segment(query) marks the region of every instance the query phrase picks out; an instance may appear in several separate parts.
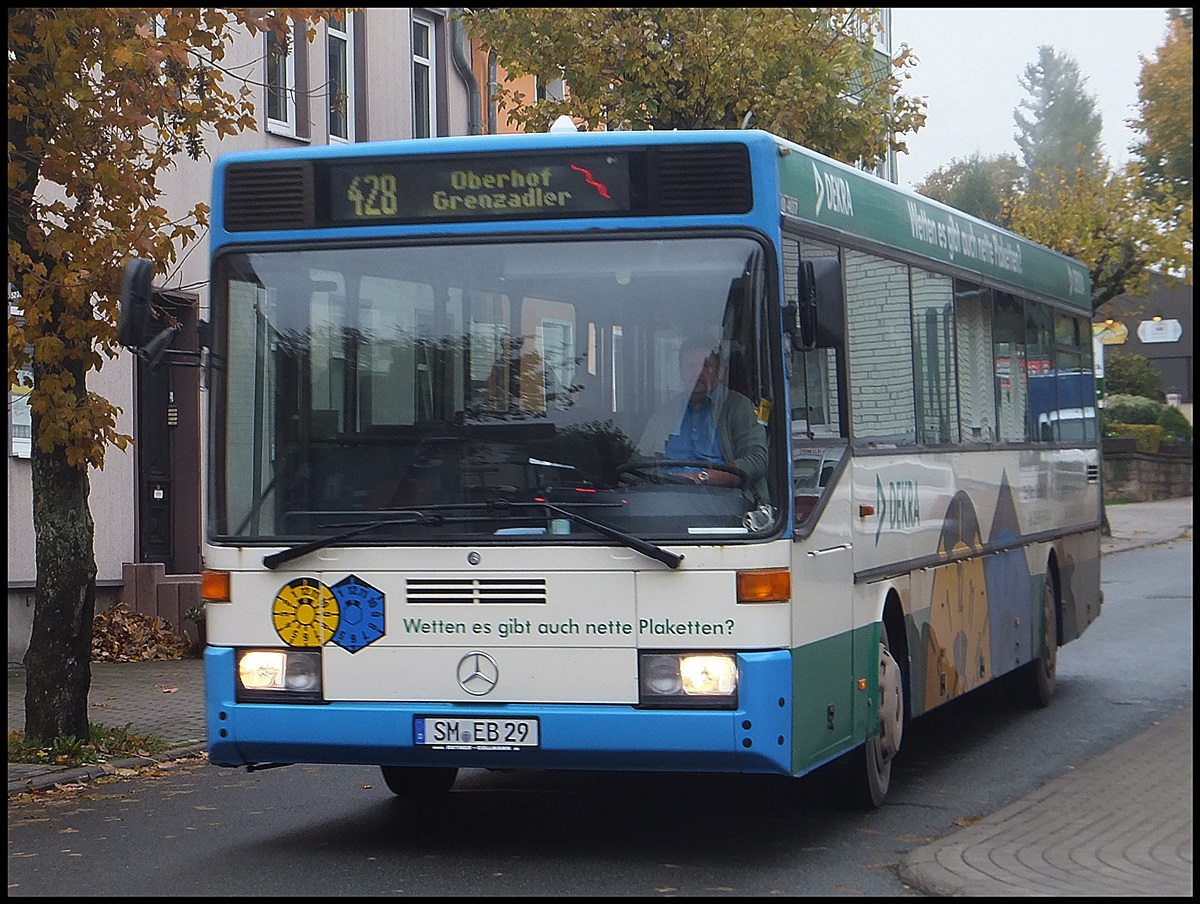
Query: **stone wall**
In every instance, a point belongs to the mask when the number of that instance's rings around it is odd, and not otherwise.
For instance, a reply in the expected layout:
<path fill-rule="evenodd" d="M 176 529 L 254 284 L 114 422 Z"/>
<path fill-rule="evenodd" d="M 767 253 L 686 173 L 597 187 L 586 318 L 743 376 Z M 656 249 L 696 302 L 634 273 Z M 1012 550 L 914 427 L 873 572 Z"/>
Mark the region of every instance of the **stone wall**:
<path fill-rule="evenodd" d="M 1124 500 L 1140 502 L 1171 498 L 1188 497 L 1193 495 L 1192 459 L 1190 445 L 1186 454 L 1144 453 L 1126 449 L 1106 439 L 1103 458 L 1104 496 L 1107 501 Z"/>

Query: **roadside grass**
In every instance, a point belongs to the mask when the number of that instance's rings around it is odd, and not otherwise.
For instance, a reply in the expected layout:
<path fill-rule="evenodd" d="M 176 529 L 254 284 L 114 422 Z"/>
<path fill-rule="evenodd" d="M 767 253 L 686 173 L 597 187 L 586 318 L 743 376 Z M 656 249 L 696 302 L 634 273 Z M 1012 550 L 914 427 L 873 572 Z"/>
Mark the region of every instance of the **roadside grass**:
<path fill-rule="evenodd" d="M 24 731 L 9 731 L 8 736 L 8 759 L 10 763 L 45 764 L 56 766 L 75 766 L 101 764 L 114 760 L 137 757 L 146 757 L 166 751 L 167 745 L 162 739 L 134 734 L 129 723 L 122 727 L 116 728 L 93 722 L 89 727 L 89 736 L 86 741 L 75 737 L 61 737 L 45 744 L 26 738 Z"/>

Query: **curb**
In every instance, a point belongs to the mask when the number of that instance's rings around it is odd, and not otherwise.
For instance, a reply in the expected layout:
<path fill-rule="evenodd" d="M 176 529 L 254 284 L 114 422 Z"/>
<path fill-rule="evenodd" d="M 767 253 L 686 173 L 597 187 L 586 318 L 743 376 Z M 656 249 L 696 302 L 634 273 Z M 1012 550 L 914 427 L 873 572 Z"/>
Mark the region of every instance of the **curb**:
<path fill-rule="evenodd" d="M 203 755 L 207 752 L 205 744 L 195 744 L 144 757 L 137 757 L 77 767 L 68 767 L 15 781 L 10 781 L 8 785 L 8 796 L 49 791 L 58 786 L 87 783 L 106 776 L 124 777 L 121 770 L 138 770 Z"/>
<path fill-rule="evenodd" d="M 1189 526 L 1176 535 L 1156 538 L 1148 538 L 1136 540 L 1124 538 L 1115 538 L 1109 537 L 1101 539 L 1101 556 L 1112 555 L 1128 551 L 1162 545 L 1182 540 L 1193 540 L 1193 529 Z M 1103 547 L 1106 541 L 1111 544 L 1122 543 L 1119 547 L 1105 551 Z"/>

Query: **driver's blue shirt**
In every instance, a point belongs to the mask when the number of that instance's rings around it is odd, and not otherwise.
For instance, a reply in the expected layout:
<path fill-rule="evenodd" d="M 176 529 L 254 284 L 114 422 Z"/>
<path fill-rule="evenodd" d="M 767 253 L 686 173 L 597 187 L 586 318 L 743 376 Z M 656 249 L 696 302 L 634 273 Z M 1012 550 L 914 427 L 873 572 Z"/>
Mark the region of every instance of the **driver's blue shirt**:
<path fill-rule="evenodd" d="M 664 452 L 667 459 L 710 461 L 714 463 L 723 463 L 725 459 L 720 446 L 715 425 L 713 400 L 710 394 L 699 406 L 694 408 L 689 402 L 685 404 L 684 410 L 677 432 L 669 435 Z"/>

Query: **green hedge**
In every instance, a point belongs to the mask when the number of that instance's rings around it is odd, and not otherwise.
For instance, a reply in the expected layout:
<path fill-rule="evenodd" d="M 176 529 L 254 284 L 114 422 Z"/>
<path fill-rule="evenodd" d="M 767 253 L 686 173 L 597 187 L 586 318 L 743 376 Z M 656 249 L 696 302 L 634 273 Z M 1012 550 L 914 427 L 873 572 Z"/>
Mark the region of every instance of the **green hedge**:
<path fill-rule="evenodd" d="M 1106 435 L 1115 436 L 1131 436 L 1136 439 L 1138 452 L 1157 453 L 1166 435 L 1166 431 L 1157 424 L 1143 424 L 1111 423 L 1106 426 Z"/>
<path fill-rule="evenodd" d="M 1157 421 L 1158 425 L 1164 429 L 1168 439 L 1178 439 L 1190 442 L 1192 438 L 1193 430 L 1185 415 L 1178 409 L 1171 406 L 1164 406 Z"/>
<path fill-rule="evenodd" d="M 1134 424 L 1151 425 L 1158 424 L 1161 410 L 1169 406 L 1142 396 L 1115 394 L 1108 396 L 1103 410 L 1105 420 L 1111 424 Z"/>

